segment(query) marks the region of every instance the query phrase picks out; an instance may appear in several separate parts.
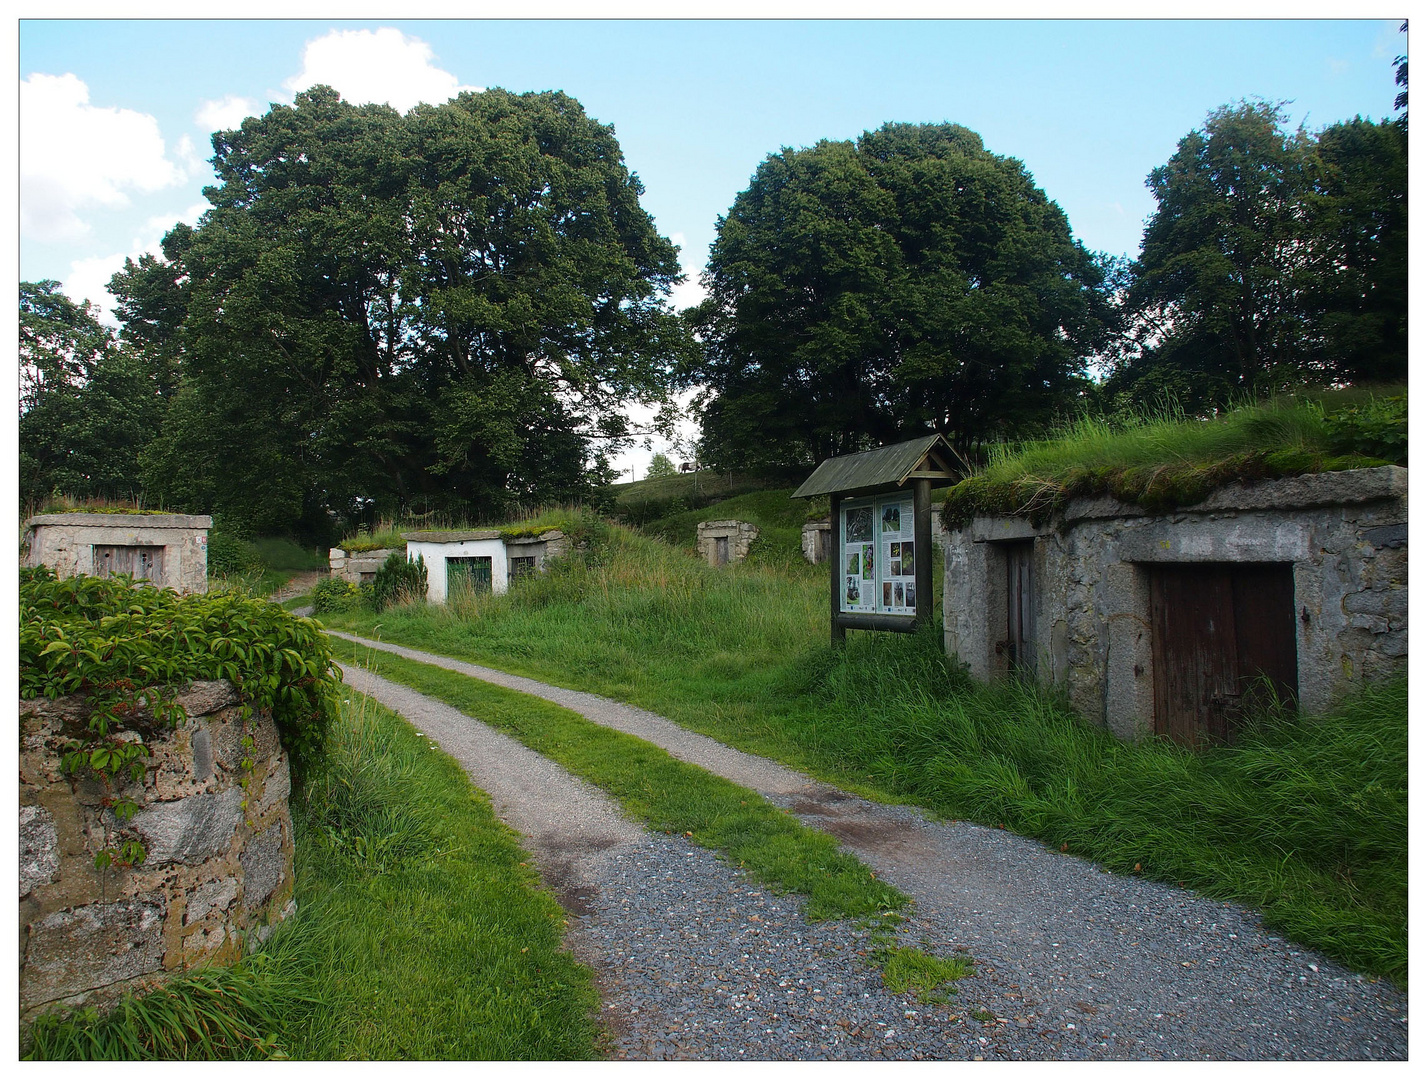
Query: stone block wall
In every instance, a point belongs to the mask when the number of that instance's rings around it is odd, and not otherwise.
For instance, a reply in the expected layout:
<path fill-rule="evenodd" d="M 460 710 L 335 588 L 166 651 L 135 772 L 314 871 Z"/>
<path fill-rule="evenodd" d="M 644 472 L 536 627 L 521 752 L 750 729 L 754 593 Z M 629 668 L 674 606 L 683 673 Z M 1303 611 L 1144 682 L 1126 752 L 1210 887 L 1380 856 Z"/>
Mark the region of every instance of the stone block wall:
<path fill-rule="evenodd" d="M 105 804 L 112 792 L 95 779 L 74 780 L 60 773 L 60 751 L 87 713 L 80 698 L 20 702 L 19 999 L 22 1022 L 56 1005 L 107 1004 L 125 992 L 149 990 L 169 975 L 205 962 L 229 963 L 270 933 L 272 925 L 292 912 L 293 844 L 289 806 L 289 764 L 271 717 L 260 711 L 243 721 L 234 687 L 223 681 L 190 684 L 178 697 L 189 716 L 185 724 L 144 734 L 151 752 L 143 780 L 115 787 L 142 807 L 125 826 Z M 95 857 L 103 849 L 117 847 L 120 836 L 141 838 L 148 853 L 142 865 L 96 869 Z"/>
<path fill-rule="evenodd" d="M 833 546 L 831 520 L 808 521 L 802 526 L 801 547 L 804 558 L 810 563 L 817 564 L 825 562 L 831 554 Z"/>
<path fill-rule="evenodd" d="M 1031 541 L 1037 678 L 1064 686 L 1078 712 L 1129 739 L 1149 732 L 1154 711 L 1149 568 L 1162 563 L 1272 563 L 1292 565 L 1299 703 L 1310 714 L 1324 711 L 1353 686 L 1404 670 L 1407 660 L 1407 469 L 1390 466 L 1224 487 L 1198 505 L 1168 514 L 1151 514 L 1108 498 L 1072 501 L 1062 523 L 1036 528 L 1024 519 L 980 517 L 945 539 L 944 616 L 946 652 L 966 664 L 973 677 L 991 678 L 1007 668 L 997 640 L 1006 636 L 1006 542 Z"/>
<path fill-rule="evenodd" d="M 350 554 L 339 548 L 330 548 L 329 553 L 329 567 L 331 576 L 359 585 L 373 580 L 375 573 L 396 549 L 379 549 Z"/>
<path fill-rule="evenodd" d="M 213 519 L 206 515 L 66 513 L 37 515 L 27 520 L 25 536 L 28 548 L 23 565 L 51 567 L 60 578 L 96 574 L 94 547 L 120 546 L 162 549 L 161 570 L 152 580 L 154 585 L 188 593 L 207 593 L 207 535 Z"/>
<path fill-rule="evenodd" d="M 700 556 L 711 565 L 718 565 L 718 539 L 728 539 L 728 563 L 742 561 L 747 555 L 752 543 L 759 536 L 759 529 L 751 523 L 733 520 L 703 522 L 698 524 L 696 546 Z"/>

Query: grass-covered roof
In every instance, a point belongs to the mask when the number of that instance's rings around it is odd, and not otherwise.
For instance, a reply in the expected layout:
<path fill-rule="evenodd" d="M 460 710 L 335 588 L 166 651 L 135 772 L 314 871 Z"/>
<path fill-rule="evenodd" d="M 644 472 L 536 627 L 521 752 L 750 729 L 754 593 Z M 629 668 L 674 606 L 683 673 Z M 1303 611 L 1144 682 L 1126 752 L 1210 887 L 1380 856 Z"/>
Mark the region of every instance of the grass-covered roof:
<path fill-rule="evenodd" d="M 1194 505 L 1226 484 L 1407 462 L 1407 397 L 1405 387 L 1377 391 L 1355 390 L 1273 400 L 1245 406 L 1206 419 L 1177 416 L 1141 417 L 1118 421 L 1081 418 L 1054 438 L 995 449 L 987 465 L 950 489 L 941 510 L 947 528 L 961 527 L 978 515 L 1028 517 L 1038 525 L 1062 515 L 1070 499 L 1107 495 L 1155 513 Z"/>

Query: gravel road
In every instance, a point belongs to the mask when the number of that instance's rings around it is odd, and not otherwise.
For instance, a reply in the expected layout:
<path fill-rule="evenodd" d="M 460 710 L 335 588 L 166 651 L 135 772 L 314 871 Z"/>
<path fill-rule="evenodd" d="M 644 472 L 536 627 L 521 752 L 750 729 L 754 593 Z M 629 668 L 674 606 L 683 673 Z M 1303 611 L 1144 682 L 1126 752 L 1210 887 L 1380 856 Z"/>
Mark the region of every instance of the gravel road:
<path fill-rule="evenodd" d="M 571 913 L 570 947 L 598 973 L 618 1055 L 636 1058 L 749 1059 L 899 1058 L 1072 1059 L 1405 1059 L 1407 1052 L 1406 998 L 1385 983 L 1372 982 L 1266 932 L 1253 912 L 1158 883 L 1122 877 L 1014 834 L 961 822 L 932 822 L 915 809 L 871 803 L 623 704 L 412 650 L 362 642 L 545 698 L 663 746 L 672 754 L 758 790 L 814 827 L 822 828 L 916 902 L 901 939 L 935 954 L 970 953 L 978 968 L 946 1006 L 928 1006 L 888 992 L 865 959 L 866 931 L 848 921 L 807 924 L 793 898 L 775 896 L 704 849 L 632 826 L 600 847 L 560 836 L 561 823 L 585 821 L 594 811 L 555 812 L 568 796 L 550 777 L 563 770 L 507 739 L 527 756 L 464 744 L 479 723 L 421 695 L 352 668 L 346 679 L 409 717 L 468 768 L 478 786 L 506 783 L 510 793 L 492 794 L 502 815 L 528 835 L 537 864 Z M 520 825 L 523 801 L 536 801 L 555 830 Z M 621 817 L 606 797 L 584 785 L 605 816 Z M 523 788 L 515 777 L 532 768 L 545 770 Z"/>

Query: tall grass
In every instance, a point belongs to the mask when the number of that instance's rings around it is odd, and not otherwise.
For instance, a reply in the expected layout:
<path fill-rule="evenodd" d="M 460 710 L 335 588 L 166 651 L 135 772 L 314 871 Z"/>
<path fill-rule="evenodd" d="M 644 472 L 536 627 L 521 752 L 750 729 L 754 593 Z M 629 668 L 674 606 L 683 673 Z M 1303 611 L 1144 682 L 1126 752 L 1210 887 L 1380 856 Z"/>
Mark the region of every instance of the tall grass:
<path fill-rule="evenodd" d="M 863 793 L 921 804 L 948 816 L 1007 826 L 1118 870 L 1173 882 L 1262 909 L 1267 923 L 1361 971 L 1406 979 L 1406 697 L 1402 682 L 1374 689 L 1333 717 L 1257 723 L 1235 747 L 1196 754 L 1161 741 L 1129 744 L 1083 722 L 1057 695 L 1018 684 L 974 684 L 949 669 L 936 627 L 915 636 L 853 632 L 842 650 L 828 646 L 825 572 L 734 566 L 716 570 L 650 539 L 613 526 L 587 556 L 520 582 L 505 596 L 476 596 L 443 607 L 419 605 L 336 619 L 352 630 L 636 703 L 748 751 L 765 754 Z"/>

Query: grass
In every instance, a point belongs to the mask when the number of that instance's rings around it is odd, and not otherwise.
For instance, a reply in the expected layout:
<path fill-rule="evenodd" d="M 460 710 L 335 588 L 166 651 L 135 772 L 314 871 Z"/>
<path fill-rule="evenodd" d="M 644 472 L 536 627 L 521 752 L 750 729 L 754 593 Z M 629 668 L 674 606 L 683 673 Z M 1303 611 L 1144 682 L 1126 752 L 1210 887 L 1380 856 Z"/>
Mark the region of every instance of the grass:
<path fill-rule="evenodd" d="M 881 882 L 857 859 L 841 852 L 830 835 L 805 827 L 790 814 L 766 801 L 758 793 L 675 758 L 647 741 L 598 725 L 565 708 L 447 670 L 333 638 L 335 655 L 435 698 L 506 733 L 612 795 L 636 819 L 656 830 L 684 835 L 700 845 L 725 853 L 731 862 L 777 891 L 799 893 L 807 898 L 807 918 L 881 917 L 905 906 L 906 896 Z"/>
<path fill-rule="evenodd" d="M 950 999 L 952 984 L 975 973 L 970 957 L 959 955 L 948 958 L 936 957 L 916 948 L 901 946 L 886 949 L 878 956 L 883 965 L 883 983 L 891 992 L 899 994 L 914 994 L 922 1003 L 944 1003 Z"/>
<path fill-rule="evenodd" d="M 303 1059 L 506 1060 L 588 1059 L 599 1056 L 598 1000 L 589 972 L 562 949 L 563 913 L 553 898 L 541 889 L 515 834 L 495 818 L 487 797 L 472 787 L 464 772 L 394 714 L 349 691 L 341 724 L 332 731 L 328 766 L 294 800 L 297 914 L 280 927 L 262 951 L 230 971 L 213 970 L 184 977 L 160 993 L 130 1000 L 107 1020 L 48 1021 L 36 1026 L 33 1057 L 214 1058 L 281 1056 Z"/>
<path fill-rule="evenodd" d="M 543 531 L 558 529 L 569 533 L 577 530 L 586 513 L 582 508 L 573 504 L 537 507 L 532 509 L 519 508 L 492 521 L 472 521 L 468 518 L 436 512 L 399 519 L 383 517 L 371 530 L 364 527 L 344 537 L 337 546 L 351 554 L 389 548 L 404 552 L 406 545 L 402 533 L 430 531 L 445 531 L 493 528 L 508 536 L 538 535 Z"/>
<path fill-rule="evenodd" d="M 949 491 L 942 517 L 949 528 L 964 524 L 977 514 L 1023 514 L 1041 522 L 1062 511 L 1069 498 L 1107 494 L 1154 511 L 1195 504 L 1226 483 L 1406 462 L 1406 388 L 1386 388 L 1380 391 L 1352 390 L 1252 403 L 1206 420 L 1174 414 L 1139 416 L 1113 421 L 1084 416 L 1047 439 L 1011 446 L 992 447 L 987 465 Z"/>
<path fill-rule="evenodd" d="M 1377 687 L 1332 716 L 1258 725 L 1233 748 L 1195 754 L 1158 740 L 1129 744 L 1079 720 L 1061 698 L 1017 684 L 978 685 L 950 671 L 936 627 L 916 636 L 850 631 L 845 649 L 828 647 L 826 572 L 737 566 L 715 570 L 649 538 L 612 526 L 586 556 L 519 583 L 505 597 L 481 596 L 448 607 L 413 605 L 331 619 L 348 629 L 640 705 L 746 751 L 763 754 L 854 791 L 893 801 L 915 802 L 945 816 L 1008 827 L 1123 873 L 1138 873 L 1262 910 L 1267 925 L 1360 971 L 1406 980 L 1406 682 Z"/>

